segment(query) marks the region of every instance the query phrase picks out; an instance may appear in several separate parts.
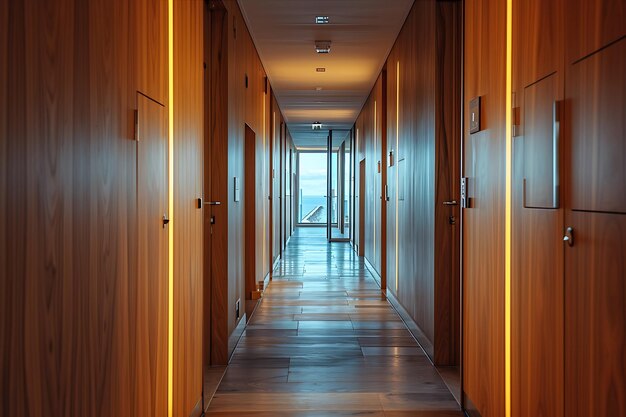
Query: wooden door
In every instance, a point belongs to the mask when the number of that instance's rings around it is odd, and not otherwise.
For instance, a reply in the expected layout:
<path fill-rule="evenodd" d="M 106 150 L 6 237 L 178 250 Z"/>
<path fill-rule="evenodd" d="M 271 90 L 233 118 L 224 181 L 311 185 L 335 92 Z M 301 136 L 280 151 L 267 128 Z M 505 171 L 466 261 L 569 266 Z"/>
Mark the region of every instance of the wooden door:
<path fill-rule="evenodd" d="M 244 255 L 245 287 L 246 300 L 252 300 L 252 296 L 257 288 L 257 248 L 259 243 L 258 238 L 256 219 L 258 188 L 256 178 L 257 163 L 256 140 L 256 133 L 247 125 L 245 125 L 244 162 L 245 171 L 244 178 L 244 190 L 243 194 L 244 206 L 244 232 L 245 230 Z M 247 306 L 252 303 L 246 302 L 246 310 L 249 318 L 253 308 Z"/>
<path fill-rule="evenodd" d="M 272 271 L 276 262 L 281 254 L 280 243 L 280 196 L 279 173 L 279 155 L 280 151 L 279 147 L 280 137 L 280 112 L 273 111 L 271 143 L 270 148 L 270 167 L 269 171 L 270 179 L 270 245 L 271 249 L 270 254 L 270 271 Z M 273 97 L 273 105 L 278 109 L 275 99 Z"/>
<path fill-rule="evenodd" d="M 624 8 L 611 1 L 600 1 L 598 6 L 616 6 L 608 11 L 590 10 L 587 2 L 578 1 L 568 5 L 572 8 L 567 21 L 577 22 L 586 21 L 589 33 L 596 35 L 612 31 L 614 36 L 596 44 L 597 50 L 589 51 L 588 39 L 573 37 L 568 49 L 566 84 L 567 118 L 570 146 L 568 160 L 571 168 L 564 228 L 568 239 L 565 252 L 565 415 L 575 417 L 592 416 L 597 417 L 626 416 L 626 138 L 626 48 Z"/>
<path fill-rule="evenodd" d="M 359 182 L 358 207 L 359 213 L 358 220 L 359 224 L 358 241 L 358 256 L 365 256 L 365 189 L 365 158 L 359 162 Z"/>
<path fill-rule="evenodd" d="M 228 359 L 228 327 L 225 319 L 228 315 L 228 307 L 225 295 L 228 291 L 226 278 L 227 272 L 228 232 L 227 227 L 228 192 L 233 183 L 228 176 L 228 167 L 223 157 L 228 154 L 228 119 L 227 115 L 228 103 L 227 84 L 228 64 L 228 14 L 221 1 L 212 1 L 205 5 L 204 52 L 206 67 L 204 78 L 205 121 L 204 138 L 204 181 L 203 242 L 204 266 L 203 270 L 204 303 L 203 353 L 205 381 L 210 381 L 209 366 L 226 364 Z M 208 384 L 204 390 L 205 407 L 208 395 L 212 395 L 211 388 Z"/>
<path fill-rule="evenodd" d="M 167 416 L 168 300 L 168 169 L 167 111 L 165 107 L 138 92 L 137 97 L 137 180 L 138 246 L 137 315 L 137 343 L 145 346 L 135 350 L 143 353 L 137 356 L 135 370 L 141 390 L 136 393 L 137 415 L 148 415 L 162 417 Z"/>

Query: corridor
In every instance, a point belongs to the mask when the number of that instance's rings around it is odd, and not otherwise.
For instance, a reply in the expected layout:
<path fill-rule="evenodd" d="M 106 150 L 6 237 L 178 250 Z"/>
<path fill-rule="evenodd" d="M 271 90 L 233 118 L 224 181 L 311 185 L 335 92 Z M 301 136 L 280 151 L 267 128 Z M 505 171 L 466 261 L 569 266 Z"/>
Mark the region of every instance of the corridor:
<path fill-rule="evenodd" d="M 207 414 L 213 416 L 360 416 L 385 417 L 400 416 L 431 417 L 462 416 L 458 405 L 439 375 L 391 305 L 382 297 L 377 283 L 348 243 L 327 243 L 325 228 L 307 228 L 299 227 L 291 238 L 283 257 L 273 274 L 273 279 L 241 338 L 219 387 L 209 406 Z"/>

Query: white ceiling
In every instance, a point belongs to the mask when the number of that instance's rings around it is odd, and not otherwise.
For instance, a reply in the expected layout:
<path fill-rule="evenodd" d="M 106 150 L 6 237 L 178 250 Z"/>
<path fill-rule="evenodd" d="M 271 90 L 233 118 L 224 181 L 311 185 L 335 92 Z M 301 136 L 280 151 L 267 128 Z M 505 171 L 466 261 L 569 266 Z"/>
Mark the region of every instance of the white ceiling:
<path fill-rule="evenodd" d="M 326 145 L 327 129 L 350 129 L 353 124 L 375 81 L 410 9 L 414 0 L 238 0 L 265 69 L 287 122 L 296 146 L 301 148 L 322 147 Z M 315 49 L 315 40 L 328 40 L 332 41 L 330 54 L 316 54 Z M 330 16 L 330 23 L 325 25 L 315 25 L 315 16 Z M 324 131 L 312 131 L 311 123 L 317 121 L 322 122 Z M 326 73 L 316 73 L 316 67 L 326 67 Z"/>

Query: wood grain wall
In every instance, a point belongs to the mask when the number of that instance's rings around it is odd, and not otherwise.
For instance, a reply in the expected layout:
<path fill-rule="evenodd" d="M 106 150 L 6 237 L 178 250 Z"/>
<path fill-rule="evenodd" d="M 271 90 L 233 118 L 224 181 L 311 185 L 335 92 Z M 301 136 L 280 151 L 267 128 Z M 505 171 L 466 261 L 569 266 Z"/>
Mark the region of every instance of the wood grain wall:
<path fill-rule="evenodd" d="M 463 209 L 463 386 L 465 405 L 472 413 L 477 411 L 483 417 L 504 415 L 504 304 L 505 174 L 505 151 L 506 3 L 493 0 L 465 0 L 464 92 L 464 115 L 469 114 L 469 101 L 477 96 L 481 98 L 481 132 L 469 135 L 469 117 L 464 118 L 464 168 L 463 176 L 468 177 L 471 208 Z"/>
<path fill-rule="evenodd" d="M 271 252 L 270 261 L 272 267 L 282 254 L 281 241 L 281 205 L 282 197 L 280 180 L 281 178 L 281 157 L 280 153 L 282 136 L 282 128 L 284 123 L 284 119 L 276 98 L 272 92 L 271 100 L 270 127 L 271 125 L 270 138 L 270 194 L 271 198 L 270 203 L 271 222 L 270 231 Z"/>
<path fill-rule="evenodd" d="M 37 416 L 85 415 L 104 416 L 167 415 L 167 262 L 167 229 L 162 226 L 162 215 L 167 212 L 167 117 L 168 111 L 167 2 L 142 0 L 129 2 L 91 1 L 2 2 L 0 13 L 3 28 L 0 45 L 2 159 L 0 197 L 1 286 L 2 322 L 0 333 L 2 367 L 0 413 L 4 415 Z M 188 416 L 201 399 L 201 247 L 201 213 L 194 200 L 201 196 L 202 142 L 202 1 L 176 2 L 176 87 L 174 173 L 175 234 L 175 336 L 174 415 Z"/>
<path fill-rule="evenodd" d="M 512 409 L 513 415 L 626 415 L 626 391 L 622 389 L 626 380 L 624 329 L 626 292 L 623 284 L 625 247 L 618 236 L 624 233 L 626 207 L 622 194 L 613 191 L 624 188 L 623 176 L 614 174 L 622 169 L 626 160 L 623 110 L 626 93 L 624 79 L 626 26 L 624 2 L 599 1 L 595 2 L 520 2 L 514 2 L 513 89 L 519 114 L 514 142 L 514 172 L 512 304 Z M 567 228 L 573 228 L 571 246 L 562 242 Z"/>
<path fill-rule="evenodd" d="M 174 277 L 173 390 L 173 416 L 182 417 L 197 416 L 202 411 L 203 327 L 203 232 L 204 214 L 197 201 L 203 197 L 204 96 L 203 92 L 204 80 L 204 1 L 200 0 L 174 1 L 174 168 Z"/>
<path fill-rule="evenodd" d="M 365 181 L 365 236 L 355 235 L 355 243 L 363 237 L 365 257 L 383 277 L 383 281 L 417 326 L 413 326 L 417 337 L 436 364 L 458 364 L 459 302 L 459 232 L 456 223 L 459 207 L 442 205 L 444 201 L 458 200 L 460 155 L 460 30 L 461 2 L 420 1 L 415 3 L 390 53 L 385 66 L 357 120 L 358 140 L 356 154 L 359 161 L 365 160 L 365 176 L 356 178 L 357 189 Z M 389 201 L 385 199 L 385 184 Z"/>
<path fill-rule="evenodd" d="M 387 176 L 384 167 L 385 162 L 384 151 L 386 147 L 386 136 L 385 123 L 387 115 L 385 106 L 386 100 L 385 76 L 382 72 L 378 78 L 356 121 L 355 126 L 358 131 L 358 143 L 356 149 L 356 155 L 357 161 L 365 160 L 365 178 L 359 178 L 358 181 L 365 181 L 365 195 L 358 197 L 364 199 L 365 209 L 363 245 L 364 255 L 373 267 L 381 280 L 381 284 L 384 289 L 385 265 L 385 252 L 386 246 L 382 242 L 386 241 L 385 234 L 387 224 L 383 224 L 383 208 L 387 209 L 383 203 L 383 193 L 384 187 L 383 176 Z"/>
<path fill-rule="evenodd" d="M 205 139 L 213 151 L 210 156 L 210 175 L 212 179 L 211 199 L 222 203 L 212 208 L 216 223 L 212 226 L 213 234 L 205 234 L 205 245 L 209 242 L 213 249 L 204 256 L 212 256 L 213 267 L 210 279 L 212 283 L 214 307 L 211 312 L 213 331 L 211 361 L 213 365 L 226 364 L 242 330 L 246 300 L 251 298 L 245 284 L 246 262 L 252 262 L 250 282 L 262 282 L 271 270 L 270 187 L 271 167 L 272 134 L 273 112 L 277 112 L 277 119 L 280 124 L 282 117 L 277 106 L 272 106 L 271 88 L 249 32 L 236 0 L 226 0 L 222 2 L 213 1 L 209 8 L 216 10 L 211 21 L 214 27 L 211 31 L 212 46 L 205 53 L 211 57 L 214 66 L 209 68 L 212 73 L 208 78 L 214 85 L 206 94 L 213 103 L 207 117 L 211 120 L 208 134 Z M 254 134 L 254 165 L 249 167 L 245 163 L 245 134 L 246 124 Z M 248 198 L 253 198 L 255 215 L 249 223 L 245 221 L 244 205 Z M 248 195 L 244 187 L 244 179 L 247 172 L 256 183 L 253 196 Z M 236 177 L 240 185 L 240 200 L 235 202 L 234 183 Z M 244 256 L 246 242 L 251 236 L 253 240 L 248 249 L 249 255 Z M 236 302 L 240 300 L 240 318 L 236 316 Z M 245 227 L 254 228 L 254 233 L 247 232 Z M 279 196 L 287 195 L 284 190 Z"/>
<path fill-rule="evenodd" d="M 140 278 L 137 261 L 141 247 L 138 243 L 138 223 L 163 230 L 159 219 L 141 219 L 138 211 L 137 154 L 134 113 L 138 106 L 138 91 L 159 110 L 157 119 L 165 121 L 167 99 L 166 32 L 166 2 L 62 1 L 7 1 L 0 6 L 2 68 L 0 125 L 2 144 L 0 241 L 2 250 L 0 303 L 2 307 L 1 354 L 2 367 L 0 413 L 4 415 L 35 416 L 87 415 L 112 416 L 164 415 L 167 355 L 161 350 L 167 335 L 167 306 L 159 302 L 166 295 L 161 284 L 153 281 L 152 288 L 160 288 L 160 294 L 147 309 L 145 302 L 153 295 Z M 153 120 L 143 111 L 139 118 Z"/>
<path fill-rule="evenodd" d="M 563 394 L 563 325 L 563 266 L 564 246 L 562 241 L 563 217 L 561 187 L 557 190 L 559 204 L 553 202 L 554 183 L 553 178 L 553 111 L 555 103 L 562 102 L 564 79 L 562 1 L 543 2 L 534 1 L 513 1 L 513 29 L 512 88 L 517 117 L 513 146 L 512 265 L 511 283 L 512 303 L 511 365 L 512 379 L 512 416 L 538 415 L 563 416 L 564 399 Z"/>

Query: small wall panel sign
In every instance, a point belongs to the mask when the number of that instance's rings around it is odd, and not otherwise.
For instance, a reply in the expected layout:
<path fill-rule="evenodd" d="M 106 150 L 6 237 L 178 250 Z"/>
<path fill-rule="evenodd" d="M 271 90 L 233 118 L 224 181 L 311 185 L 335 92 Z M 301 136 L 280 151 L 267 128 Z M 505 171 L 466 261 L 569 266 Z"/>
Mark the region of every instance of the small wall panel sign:
<path fill-rule="evenodd" d="M 479 132 L 481 129 L 480 118 L 481 120 L 481 100 L 480 96 L 474 98 L 470 100 L 469 107 L 469 133 L 471 134 Z"/>

